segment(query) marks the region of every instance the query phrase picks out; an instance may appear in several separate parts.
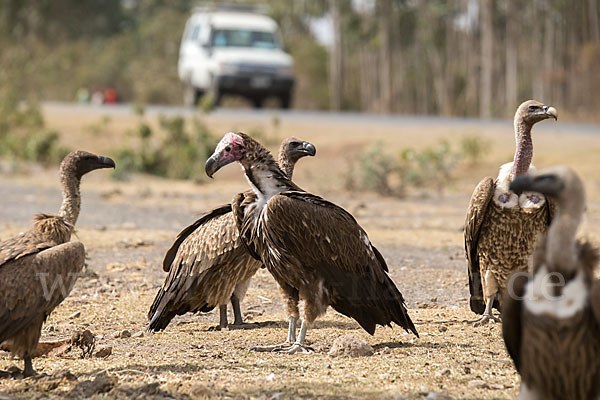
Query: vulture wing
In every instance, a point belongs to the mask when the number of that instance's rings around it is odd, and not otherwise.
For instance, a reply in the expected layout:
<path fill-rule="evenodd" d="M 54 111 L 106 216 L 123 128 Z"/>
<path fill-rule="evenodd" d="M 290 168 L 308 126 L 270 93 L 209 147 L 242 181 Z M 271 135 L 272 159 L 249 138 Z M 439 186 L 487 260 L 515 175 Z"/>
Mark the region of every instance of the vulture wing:
<path fill-rule="evenodd" d="M 179 233 L 175 241 L 165 255 L 163 262 L 163 270 L 168 273 L 174 260 L 182 243 L 200 227 L 208 221 L 225 214 L 231 212 L 231 204 L 227 204 L 216 208 L 202 215 L 199 219 Z"/>
<path fill-rule="evenodd" d="M 0 242 L 0 270 L 6 264 L 13 260 L 17 260 L 26 256 L 34 254 L 46 249 L 56 246 L 61 243 L 54 240 L 50 237 L 38 231 L 32 229 L 22 234 L 4 241 Z"/>
<path fill-rule="evenodd" d="M 483 314 L 485 307 L 483 299 L 483 293 L 481 285 L 480 267 L 479 263 L 478 250 L 479 232 L 487 211 L 489 203 L 493 196 L 495 188 L 494 180 L 490 177 L 486 177 L 476 187 L 470 200 L 469 206 L 466 217 L 464 234 L 465 242 L 465 250 L 467 259 L 470 296 L 470 306 L 472 311 L 478 314 Z"/>
<path fill-rule="evenodd" d="M 261 260 L 257 250 L 254 245 L 254 241 L 252 237 L 252 232 L 251 219 L 245 219 L 246 211 L 248 206 L 256 201 L 257 197 L 255 193 L 251 191 L 247 191 L 238 194 L 234 197 L 232 205 L 234 215 L 237 229 L 240 233 L 244 247 L 253 258 L 259 261 Z"/>
<path fill-rule="evenodd" d="M 505 293 L 503 297 L 502 314 L 502 330 L 505 343 L 508 352 L 513 361 L 518 372 L 520 372 L 521 334 L 522 336 L 522 300 L 525 290 L 525 286 L 528 280 L 527 276 L 521 272 L 517 271 L 511 275 L 507 284 Z"/>
<path fill-rule="evenodd" d="M 229 299 L 236 283 L 242 279 L 242 275 L 252 269 L 247 264 L 256 262 L 247 253 L 239 237 L 233 213 L 228 211 L 231 206 L 227 205 L 219 208 L 201 218 L 194 224 L 183 231 L 176 240 L 181 240 L 179 244 L 174 244 L 170 251 L 177 246 L 174 256 L 167 254 L 166 259 L 172 257 L 168 274 L 162 287 L 158 292 L 148 314 L 150 321 L 148 329 L 157 331 L 165 328 L 175 315 L 181 315 L 190 311 L 209 311 L 222 302 L 225 292 L 225 302 Z M 231 291 L 221 285 L 231 285 Z M 223 264 L 232 268 L 223 269 Z"/>
<path fill-rule="evenodd" d="M 85 262 L 85 248 L 81 242 L 69 242 L 27 256 L 23 256 L 4 264 L 0 270 L 0 323 L 0 343 L 19 332 L 41 316 L 45 317 L 68 296 Z"/>
<path fill-rule="evenodd" d="M 302 271 L 318 275 L 323 281 L 328 294 L 330 305 L 339 312 L 356 320 L 368 333 L 373 334 L 376 325 L 391 325 L 391 321 L 419 336 L 406 310 L 403 297 L 387 273 L 388 268 L 381 254 L 371 243 L 366 233 L 349 213 L 340 207 L 317 196 L 303 192 L 290 191 L 281 193 L 270 199 L 267 205 L 263 234 L 270 251 L 285 264 L 294 268 L 302 275 Z"/>

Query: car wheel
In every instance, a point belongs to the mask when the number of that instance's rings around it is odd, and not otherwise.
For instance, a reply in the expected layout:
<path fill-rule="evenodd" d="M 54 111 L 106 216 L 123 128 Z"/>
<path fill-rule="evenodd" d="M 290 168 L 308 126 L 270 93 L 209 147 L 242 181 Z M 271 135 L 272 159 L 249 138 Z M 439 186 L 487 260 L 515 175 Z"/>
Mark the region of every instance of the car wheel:
<path fill-rule="evenodd" d="M 280 107 L 283 109 L 289 109 L 291 105 L 291 95 L 290 91 L 279 96 L 280 103 Z"/>
<path fill-rule="evenodd" d="M 193 107 L 197 105 L 200 97 L 200 92 L 194 87 L 190 84 L 186 84 L 184 88 L 183 97 L 183 101 L 185 106 Z"/>
<path fill-rule="evenodd" d="M 262 108 L 264 100 L 265 99 L 261 96 L 256 96 L 251 98 L 254 108 Z"/>

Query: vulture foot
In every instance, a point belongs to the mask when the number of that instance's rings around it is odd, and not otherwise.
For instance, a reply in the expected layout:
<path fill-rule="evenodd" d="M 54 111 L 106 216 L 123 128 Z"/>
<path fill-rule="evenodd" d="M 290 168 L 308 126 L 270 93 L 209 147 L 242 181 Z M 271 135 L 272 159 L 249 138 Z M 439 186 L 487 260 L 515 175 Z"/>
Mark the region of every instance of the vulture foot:
<path fill-rule="evenodd" d="M 296 343 L 293 344 L 293 345 L 287 348 L 281 350 L 277 352 L 279 352 L 291 354 L 314 354 L 315 350 L 311 347 L 302 344 Z"/>
<path fill-rule="evenodd" d="M 264 352 L 277 352 L 284 351 L 291 348 L 294 344 L 290 342 L 287 341 L 282 343 L 274 345 L 261 346 L 257 346 L 253 347 L 250 349 L 251 351 Z"/>
<path fill-rule="evenodd" d="M 478 320 L 473 323 L 473 327 L 477 327 L 485 325 L 489 322 L 496 323 L 500 323 L 501 319 L 498 317 L 493 316 L 490 312 L 490 314 L 485 314 Z"/>
<path fill-rule="evenodd" d="M 32 363 L 32 357 L 28 356 L 24 358 L 24 366 L 23 375 L 26 377 L 30 377 L 38 374 L 36 372 L 33 368 Z"/>

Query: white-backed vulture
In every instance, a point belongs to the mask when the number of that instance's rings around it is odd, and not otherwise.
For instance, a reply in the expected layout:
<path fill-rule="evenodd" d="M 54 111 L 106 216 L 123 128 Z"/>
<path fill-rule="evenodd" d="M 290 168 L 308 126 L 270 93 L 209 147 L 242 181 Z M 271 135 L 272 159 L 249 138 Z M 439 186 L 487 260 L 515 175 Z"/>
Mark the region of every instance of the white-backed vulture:
<path fill-rule="evenodd" d="M 227 164 L 237 161 L 241 164 L 254 196 L 238 196 L 232 204 L 242 239 L 253 253 L 257 254 L 282 289 L 288 302 L 288 312 L 290 316 L 287 342 L 279 345 L 256 348 L 263 351 L 314 352 L 304 344 L 308 326 L 331 306 L 337 311 L 356 320 L 368 333 L 373 334 L 377 325 L 389 325 L 393 322 L 419 336 L 407 312 L 402 295 L 388 275 L 388 268 L 381 254 L 371 243 L 366 233 L 349 213 L 333 203 L 304 191 L 296 185 L 280 170 L 272 156 L 261 144 L 243 133 L 227 133 L 205 165 L 207 175 L 212 177 L 215 172 Z M 295 338 L 298 309 L 289 309 L 290 304 L 299 299 L 304 301 L 303 319 L 299 334 Z"/>
<path fill-rule="evenodd" d="M 586 241 L 576 239 L 577 230 L 585 211 L 585 192 L 583 184 L 574 172 L 566 167 L 559 166 L 517 178 L 509 186 L 515 192 L 532 191 L 541 193 L 556 200 L 556 214 L 546 234 L 540 236 L 532 257 L 532 275 L 516 271 L 510 278 L 504 296 L 505 300 L 502 309 L 503 335 L 508 352 L 521 376 L 520 399 L 555 400 L 600 400 L 600 281 L 594 278 L 594 271 L 598 264 L 598 250 Z"/>
<path fill-rule="evenodd" d="M 218 305 L 220 309 L 220 320 L 219 329 L 227 327 L 227 303 L 231 301 L 234 313 L 233 327 L 244 325 L 240 304 L 249 286 L 251 278 L 261 266 L 260 262 L 250 255 L 241 241 L 230 204 L 227 204 L 209 211 L 194 223 L 182 231 L 166 254 L 163 263 L 163 269 L 169 272 L 162 287 L 158 292 L 148 314 L 150 330 L 158 331 L 165 328 L 175 315 L 182 315 L 188 312 L 208 312 Z M 280 146 L 278 164 L 291 180 L 295 164 L 302 157 L 315 155 L 316 149 L 312 144 L 296 138 L 287 138 Z"/>
<path fill-rule="evenodd" d="M 114 161 L 107 157 L 99 156 L 83 151 L 76 151 L 67 155 L 60 165 L 60 178 L 63 194 L 63 201 L 58 215 L 38 214 L 34 217 L 33 228 L 20 235 L 0 242 L 0 341 L 14 354 L 24 359 L 24 376 L 35 375 L 31 358 L 40 338 L 42 324 L 55 307 L 67 297 L 84 265 L 85 253 L 84 246 L 79 242 L 69 242 L 80 211 L 80 181 L 83 175 L 96 169 L 116 167 Z"/>
<path fill-rule="evenodd" d="M 486 177 L 478 185 L 472 195 L 466 217 L 464 238 L 468 270 L 470 293 L 470 306 L 473 312 L 484 315 L 473 325 L 477 326 L 497 319 L 492 314 L 492 306 L 501 307 L 501 295 L 508 277 L 513 270 L 527 270 L 527 257 L 532 252 L 535 239 L 539 233 L 544 233 L 551 219 L 552 209 L 551 202 L 538 193 L 526 192 L 518 196 L 509 190 L 509 184 L 515 177 L 523 175 L 534 168 L 531 162 L 533 155 L 533 144 L 531 136 L 531 130 L 534 124 L 549 118 L 557 119 L 557 110 L 530 99 L 519 106 L 514 117 L 514 126 L 516 141 L 516 150 L 513 162 L 502 166 L 497 178 Z"/>

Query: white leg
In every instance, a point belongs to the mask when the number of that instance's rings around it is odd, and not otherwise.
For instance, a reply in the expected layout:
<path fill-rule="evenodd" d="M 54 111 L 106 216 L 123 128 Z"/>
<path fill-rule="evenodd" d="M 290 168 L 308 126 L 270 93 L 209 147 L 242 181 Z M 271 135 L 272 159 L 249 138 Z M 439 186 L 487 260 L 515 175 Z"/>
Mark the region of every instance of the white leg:
<path fill-rule="evenodd" d="M 476 327 L 484 325 L 491 321 L 492 322 L 501 322 L 499 318 L 494 316 L 493 315 L 493 305 L 495 297 L 495 295 L 491 295 L 493 296 L 488 297 L 486 304 L 486 308 L 482 317 L 473 324 L 474 327 Z"/>
<path fill-rule="evenodd" d="M 302 353 L 307 354 L 315 353 L 314 349 L 305 345 L 305 341 L 308 328 L 308 323 L 305 318 L 302 322 L 299 334 L 297 339 L 293 345 L 288 349 L 283 350 L 290 354 L 298 353 Z"/>
<path fill-rule="evenodd" d="M 518 394 L 517 400 L 542 400 L 543 398 L 536 389 L 529 389 L 526 384 L 522 382 L 520 386 L 519 396 Z"/>
<path fill-rule="evenodd" d="M 268 352 L 275 352 L 290 348 L 294 344 L 295 340 L 296 322 L 296 318 L 290 315 L 288 329 L 288 333 L 286 341 L 280 344 L 264 346 L 257 346 L 250 349 L 251 351 Z"/>

